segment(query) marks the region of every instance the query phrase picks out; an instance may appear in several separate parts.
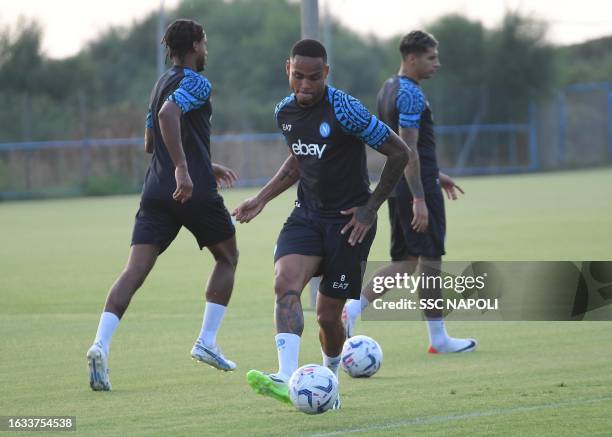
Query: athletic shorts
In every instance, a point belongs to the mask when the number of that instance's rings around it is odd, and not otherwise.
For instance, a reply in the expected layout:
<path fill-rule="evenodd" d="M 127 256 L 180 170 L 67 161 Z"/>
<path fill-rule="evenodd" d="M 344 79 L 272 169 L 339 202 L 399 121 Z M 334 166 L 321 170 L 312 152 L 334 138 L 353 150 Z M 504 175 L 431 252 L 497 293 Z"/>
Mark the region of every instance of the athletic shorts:
<path fill-rule="evenodd" d="M 389 215 L 391 231 L 391 246 L 390 253 L 392 261 L 399 261 L 404 260 L 410 256 L 439 257 L 445 255 L 445 240 L 446 228 L 444 199 L 440 187 L 425 192 L 425 200 L 428 210 L 428 227 L 425 233 L 418 233 L 412 229 L 411 223 L 413 219 L 412 204 L 412 196 L 407 185 L 399 183 L 396 190 L 397 196 L 388 199 Z"/>
<path fill-rule="evenodd" d="M 171 200 L 141 199 L 140 207 L 136 215 L 131 244 L 152 244 L 160 247 L 160 254 L 169 246 L 178 233 L 182 226 L 186 227 L 195 237 L 200 248 L 211 246 L 232 237 L 235 233 L 235 229 L 228 211 L 225 207 L 221 195 L 215 198 L 204 200 L 190 200 L 184 204 Z"/>
<path fill-rule="evenodd" d="M 339 223 L 330 223 L 304 218 L 293 213 L 287 220 L 281 231 L 276 244 L 274 255 L 274 263 L 285 255 L 294 254 L 323 257 L 320 268 L 314 276 L 322 276 L 319 291 L 329 297 L 341 299 L 358 299 L 361 293 L 362 281 L 362 263 L 366 261 L 376 233 L 376 222 L 370 229 L 362 242 L 352 246 L 348 243 L 349 233 L 343 235 L 339 232 L 349 220 Z"/>

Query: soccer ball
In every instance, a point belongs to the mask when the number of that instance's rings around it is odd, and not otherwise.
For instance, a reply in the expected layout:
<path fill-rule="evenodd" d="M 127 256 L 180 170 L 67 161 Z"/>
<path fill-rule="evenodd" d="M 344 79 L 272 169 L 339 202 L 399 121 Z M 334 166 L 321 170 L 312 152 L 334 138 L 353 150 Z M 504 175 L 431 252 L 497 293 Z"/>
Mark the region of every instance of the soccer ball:
<path fill-rule="evenodd" d="M 320 414 L 330 409 L 335 402 L 338 396 L 338 381 L 336 375 L 326 367 L 314 364 L 310 364 L 301 367 L 294 372 L 290 378 L 288 384 L 290 398 L 293 404 L 298 410 L 307 414 Z"/>
<path fill-rule="evenodd" d="M 346 340 L 343 346 L 341 357 L 341 365 L 344 371 L 352 377 L 369 377 L 373 375 L 380 369 L 383 359 L 383 354 L 379 344 L 373 339 L 364 335 L 357 335 Z"/>

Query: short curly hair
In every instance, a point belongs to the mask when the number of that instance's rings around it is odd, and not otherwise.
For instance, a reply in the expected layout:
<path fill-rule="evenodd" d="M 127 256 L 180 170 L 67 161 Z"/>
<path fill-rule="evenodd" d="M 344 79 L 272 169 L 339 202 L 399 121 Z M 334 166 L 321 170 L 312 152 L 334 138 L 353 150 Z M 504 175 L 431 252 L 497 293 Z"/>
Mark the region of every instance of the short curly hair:
<path fill-rule="evenodd" d="M 200 42 L 204 37 L 204 33 L 203 26 L 199 23 L 193 20 L 187 19 L 177 19 L 169 25 L 162 39 L 161 43 L 165 45 L 168 58 L 176 57 L 182 61 L 186 54 L 192 50 L 194 42 Z"/>
<path fill-rule="evenodd" d="M 419 31 L 412 31 L 403 37 L 400 42 L 399 50 L 403 58 L 404 58 L 410 54 L 421 54 L 426 52 L 431 48 L 435 48 L 438 46 L 438 42 L 434 37 L 434 36 L 426 32 L 418 30 Z"/>
<path fill-rule="evenodd" d="M 318 40 L 312 39 L 302 39 L 294 44 L 291 50 L 291 60 L 296 56 L 303 56 L 317 58 L 322 58 L 324 63 L 327 63 L 327 53 L 325 47 Z"/>

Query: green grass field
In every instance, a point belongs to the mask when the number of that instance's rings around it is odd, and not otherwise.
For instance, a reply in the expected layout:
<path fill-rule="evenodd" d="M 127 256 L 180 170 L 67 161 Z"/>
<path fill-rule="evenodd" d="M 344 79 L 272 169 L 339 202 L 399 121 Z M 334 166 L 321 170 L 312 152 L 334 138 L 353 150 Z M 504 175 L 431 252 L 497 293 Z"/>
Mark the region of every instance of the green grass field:
<path fill-rule="evenodd" d="M 477 337 L 481 345 L 477 353 L 454 356 L 426 355 L 427 335 L 423 322 L 361 322 L 357 330 L 379 340 L 386 356 L 381 371 L 371 380 L 352 380 L 342 373 L 343 410 L 316 416 L 306 416 L 274 401 L 253 394 L 244 379 L 247 369 L 277 370 L 273 323 L 272 252 L 277 234 L 295 196 L 293 191 L 276 200 L 251 224 L 237 226 L 241 256 L 234 295 L 218 339 L 227 356 L 239 363 L 237 372 L 225 374 L 193 362 L 188 354 L 201 324 L 203 288 L 212 264 L 210 255 L 199 252 L 191 235 L 184 231 L 162 257 L 127 312 L 113 340 L 110 357 L 112 393 L 93 392 L 89 389 L 85 354 L 93 338 L 107 290 L 125 264 L 138 196 L 41 201 L 0 204 L 0 262 L 2 277 L 0 288 L 0 415 L 75 415 L 78 434 L 103 435 L 287 435 L 335 435 L 357 430 L 364 435 L 450 434 L 467 435 L 610 435 L 612 431 L 612 346 L 612 322 L 452 322 L 447 325 L 452 335 Z M 447 203 L 448 227 L 447 260 L 611 260 L 612 252 L 612 170 L 601 170 L 501 177 L 467 178 L 458 181 L 467 192 L 459 202 Z M 306 312 L 300 363 L 320 362 L 316 322 L 312 312 Z M 388 230 L 385 205 L 379 215 L 379 231 L 369 259 L 387 260 Z M 254 190 L 225 191 L 226 203 L 230 209 Z"/>

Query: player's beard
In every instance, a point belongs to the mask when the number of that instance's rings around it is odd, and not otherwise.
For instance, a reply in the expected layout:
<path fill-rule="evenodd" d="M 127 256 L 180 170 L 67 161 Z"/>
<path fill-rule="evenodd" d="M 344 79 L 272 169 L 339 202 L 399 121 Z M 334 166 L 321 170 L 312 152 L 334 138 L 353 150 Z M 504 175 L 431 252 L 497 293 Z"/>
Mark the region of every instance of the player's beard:
<path fill-rule="evenodd" d="M 205 66 L 206 61 L 204 55 L 201 56 L 201 57 L 196 60 L 196 70 L 199 72 L 203 71 Z"/>
<path fill-rule="evenodd" d="M 296 92 L 296 99 L 300 107 L 309 107 L 313 106 L 320 101 L 324 93 L 325 92 L 315 93 L 309 93 L 308 97 L 305 99 L 300 99 L 299 96 L 299 92 Z"/>

